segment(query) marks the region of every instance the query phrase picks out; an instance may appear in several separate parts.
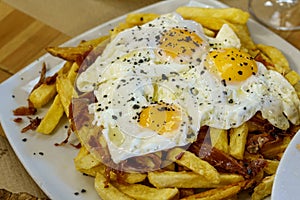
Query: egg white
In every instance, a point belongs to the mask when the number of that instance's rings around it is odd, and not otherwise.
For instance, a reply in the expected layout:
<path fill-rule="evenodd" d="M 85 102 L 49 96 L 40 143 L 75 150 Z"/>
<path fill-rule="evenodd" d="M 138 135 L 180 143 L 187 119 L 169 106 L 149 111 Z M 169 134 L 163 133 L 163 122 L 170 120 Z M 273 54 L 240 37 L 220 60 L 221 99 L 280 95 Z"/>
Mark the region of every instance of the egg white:
<path fill-rule="evenodd" d="M 196 140 L 199 128 L 205 125 L 222 129 L 227 129 L 240 126 L 261 110 L 263 117 L 267 119 L 275 126 L 282 129 L 287 129 L 290 121 L 295 124 L 300 124 L 299 115 L 300 102 L 293 87 L 277 72 L 268 69 L 261 63 L 257 62 L 258 72 L 242 82 L 235 84 L 224 84 L 217 75 L 206 69 L 214 63 L 205 62 L 207 54 L 210 50 L 218 48 L 240 48 L 241 44 L 239 39 L 229 25 L 224 25 L 215 38 L 205 37 L 201 25 L 191 21 L 182 19 L 177 13 L 164 15 L 149 23 L 126 30 L 120 33 L 114 38 L 94 64 L 79 76 L 77 80 L 77 87 L 84 92 L 94 91 L 98 102 L 90 105 L 89 110 L 94 116 L 94 125 L 103 126 L 103 134 L 106 140 L 113 162 L 118 163 L 129 158 L 172 148 L 172 147 L 186 145 Z M 180 63 L 177 59 L 168 58 L 164 59 L 158 56 L 156 52 L 158 48 L 156 36 L 173 28 L 183 28 L 193 31 L 203 39 L 203 45 L 200 50 L 199 59 L 191 57 L 189 62 Z M 136 119 L 137 113 L 141 112 L 143 107 L 150 106 L 154 102 L 162 101 L 166 103 L 173 104 L 180 108 L 182 114 L 180 127 L 172 132 L 161 135 L 152 130 L 142 127 Z"/>

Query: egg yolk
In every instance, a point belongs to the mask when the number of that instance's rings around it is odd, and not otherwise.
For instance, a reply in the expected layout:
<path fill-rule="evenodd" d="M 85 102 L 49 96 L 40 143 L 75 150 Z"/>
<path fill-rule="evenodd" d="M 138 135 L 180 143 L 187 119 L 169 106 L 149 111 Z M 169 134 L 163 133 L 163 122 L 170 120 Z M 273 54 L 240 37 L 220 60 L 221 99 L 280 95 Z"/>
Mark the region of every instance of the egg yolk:
<path fill-rule="evenodd" d="M 203 40 L 194 32 L 192 32 L 186 29 L 173 28 L 163 33 L 162 36 L 159 41 L 159 49 L 157 53 L 162 57 L 178 58 L 182 59 L 180 61 L 182 62 L 187 61 L 183 59 L 185 58 L 189 58 L 196 52 L 197 48 L 199 48 L 203 42 Z"/>
<path fill-rule="evenodd" d="M 235 48 L 226 48 L 224 49 L 216 50 L 209 53 L 209 59 L 213 61 L 215 66 L 216 66 L 217 70 L 220 74 L 222 79 L 229 82 L 240 82 L 245 80 L 251 76 L 251 75 L 255 75 L 257 72 L 257 65 L 254 59 L 247 53 Z"/>
<path fill-rule="evenodd" d="M 147 107 L 143 109 L 139 116 L 139 124 L 143 127 L 148 128 L 160 134 L 171 132 L 178 129 L 180 125 L 181 121 L 181 111 L 176 107 L 172 105 L 168 104 L 156 104 Z"/>

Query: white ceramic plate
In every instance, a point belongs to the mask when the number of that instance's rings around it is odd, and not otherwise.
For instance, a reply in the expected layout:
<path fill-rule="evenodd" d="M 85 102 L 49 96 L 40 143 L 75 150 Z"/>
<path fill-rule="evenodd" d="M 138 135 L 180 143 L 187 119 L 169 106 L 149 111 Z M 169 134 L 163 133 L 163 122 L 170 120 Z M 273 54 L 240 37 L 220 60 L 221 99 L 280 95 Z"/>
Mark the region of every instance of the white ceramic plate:
<path fill-rule="evenodd" d="M 0 119 L 4 130 L 10 143 L 18 157 L 28 172 L 47 195 L 52 199 L 95 199 L 99 198 L 94 189 L 93 182 L 93 178 L 88 177 L 76 171 L 73 164 L 73 159 L 76 155 L 78 150 L 69 145 L 58 147 L 54 146 L 55 143 L 60 142 L 64 139 L 67 131 L 66 127 L 67 125 L 66 121 L 61 123 L 53 135 L 43 135 L 30 131 L 24 134 L 20 133 L 21 128 L 28 123 L 18 124 L 13 122 L 14 117 L 12 113 L 12 110 L 22 105 L 26 105 L 26 99 L 29 92 L 38 79 L 40 70 L 43 62 L 47 63 L 48 69 L 48 75 L 52 74 L 59 67 L 63 65 L 62 60 L 58 59 L 46 54 L 28 66 L 0 85 L 1 102 L 0 113 Z M 255 42 L 262 43 L 275 46 L 285 53 L 291 64 L 291 66 L 299 72 L 300 66 L 296 59 L 300 57 L 299 51 L 281 38 L 262 26 L 250 20 L 249 27 Z M 196 0 L 192 1 L 186 0 L 172 0 L 170 1 L 163 1 L 139 10 L 135 12 L 155 12 L 160 14 L 174 11 L 178 6 L 187 5 L 207 7 L 227 7 L 218 1 L 208 0 Z M 74 46 L 84 39 L 88 40 L 105 34 L 117 24 L 125 19 L 125 15 L 86 32 L 75 38 L 65 43 L 64 46 Z M 274 192 L 274 198 L 282 192 L 282 189 L 286 190 L 290 184 L 289 179 L 287 177 L 286 187 L 278 187 Z M 283 162 L 280 169 L 286 169 L 284 173 L 287 176 L 293 176 L 293 174 L 286 174 L 287 167 L 290 167 L 289 163 Z M 284 156 L 284 161 L 288 161 L 290 156 L 295 156 L 295 151 L 291 150 Z M 293 159 L 293 166 L 300 166 L 300 159 Z M 41 110 L 36 114 L 41 117 L 45 114 L 45 110 Z M 277 177 L 278 185 L 283 180 L 280 175 Z M 300 178 L 292 184 L 298 185 L 300 182 Z M 300 191 L 295 190 L 295 195 L 299 197 Z M 22 140 L 27 137 L 26 143 Z M 280 174 L 284 170 L 278 170 Z M 87 191 L 82 193 L 82 189 Z M 276 198 L 279 199 L 287 199 L 285 198 Z"/>
<path fill-rule="evenodd" d="M 272 199 L 275 200 L 282 200 L 286 199 L 291 200 L 298 200 L 300 196 L 299 186 L 300 182 L 300 167 L 299 169 L 300 163 L 300 134 L 298 131 L 298 133 L 293 139 L 286 150 L 282 158 L 276 174 L 274 183 L 273 188 L 273 194 Z"/>

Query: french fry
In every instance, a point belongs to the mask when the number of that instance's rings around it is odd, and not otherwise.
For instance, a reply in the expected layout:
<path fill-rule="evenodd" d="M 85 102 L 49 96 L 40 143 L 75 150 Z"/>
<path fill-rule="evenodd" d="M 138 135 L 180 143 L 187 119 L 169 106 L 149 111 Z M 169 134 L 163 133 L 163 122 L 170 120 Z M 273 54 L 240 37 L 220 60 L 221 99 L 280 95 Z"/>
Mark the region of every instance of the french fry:
<path fill-rule="evenodd" d="M 91 47 L 95 48 L 103 42 L 108 39 L 109 39 L 109 35 L 103 35 L 105 36 L 101 36 L 97 38 L 85 41 L 83 41 L 77 46 L 82 47 L 89 47 L 93 46 Z"/>
<path fill-rule="evenodd" d="M 90 52 L 93 48 L 93 46 L 79 46 L 77 47 L 47 47 L 46 50 L 47 52 L 56 57 L 62 58 L 63 59 L 67 61 L 74 62 L 79 61 L 77 60 L 81 59 Z"/>
<path fill-rule="evenodd" d="M 78 156 L 74 159 L 75 167 L 78 169 L 90 169 L 100 164 L 100 161 L 98 160 L 91 154 L 90 155 L 89 151 L 84 147 L 83 146 L 79 152 Z"/>
<path fill-rule="evenodd" d="M 214 188 L 219 187 L 244 180 L 242 176 L 234 174 L 220 174 L 220 182 L 217 184 L 213 183 L 209 180 L 206 179 L 202 176 L 193 172 L 189 172 L 183 171 L 179 172 L 169 171 L 164 171 L 162 172 L 149 172 L 148 175 L 149 182 L 153 185 L 158 188 L 174 187 L 179 188 Z"/>
<path fill-rule="evenodd" d="M 155 199 L 160 200 L 166 200 L 173 199 L 178 193 L 179 192 L 177 188 L 164 188 L 158 189 L 160 188 L 155 188 L 140 184 L 130 184 L 126 185 L 115 182 L 115 183 L 112 184 L 122 192 L 135 199 L 146 200 L 151 200 Z"/>
<path fill-rule="evenodd" d="M 267 164 L 266 165 L 264 168 L 264 171 L 268 174 L 270 175 L 275 174 L 279 164 L 279 161 L 277 160 L 270 160 L 266 159 Z"/>
<path fill-rule="evenodd" d="M 248 53 L 254 57 L 254 55 L 256 55 L 257 48 L 254 42 L 251 37 L 248 27 L 246 24 L 230 24 L 228 25 L 232 28 L 239 38 L 241 42 L 241 49 Z"/>
<path fill-rule="evenodd" d="M 244 155 L 245 148 L 248 132 L 248 128 L 246 123 L 245 123 L 240 126 L 236 128 L 231 129 L 229 134 L 230 136 L 229 151 L 230 155 L 231 155 L 236 158 L 242 160 Z"/>
<path fill-rule="evenodd" d="M 134 200 L 134 198 L 130 197 L 124 193 L 120 191 L 114 186 L 110 183 L 104 184 L 106 183 L 106 179 L 105 178 L 102 174 L 98 173 L 97 174 L 95 178 L 95 188 L 97 192 L 102 199 L 107 200 L 111 199 L 112 200 L 116 199 L 129 200 Z"/>
<path fill-rule="evenodd" d="M 63 107 L 61 103 L 59 95 L 57 94 L 52 104 L 46 114 L 37 128 L 36 131 L 40 133 L 46 134 L 50 134 L 55 128 L 63 115 L 64 111 Z"/>
<path fill-rule="evenodd" d="M 224 186 L 222 187 L 209 190 L 192 195 L 182 199 L 180 200 L 196 200 L 194 199 L 201 200 L 222 200 L 231 197 L 241 191 L 246 182 L 244 181 L 241 182 L 229 185 Z"/>
<path fill-rule="evenodd" d="M 228 135 L 227 130 L 219 129 L 211 127 L 210 128 L 210 132 L 209 130 L 211 142 L 213 147 L 214 147 L 226 153 L 228 153 L 229 149 L 228 142 Z"/>
<path fill-rule="evenodd" d="M 104 164 L 100 163 L 97 165 L 93 167 L 86 167 L 86 169 L 82 168 L 82 166 L 80 166 L 80 163 L 76 163 L 78 161 L 75 161 L 76 171 L 77 170 L 88 175 L 95 177 L 97 173 L 99 173 L 103 175 L 105 175 L 106 166 Z M 147 174 L 141 173 L 132 172 L 132 173 L 127 172 L 123 174 L 122 179 L 125 182 L 131 184 L 139 183 L 145 180 L 147 176 Z M 115 181 L 117 180 L 117 175 L 112 171 L 110 171 L 110 180 Z M 86 164 L 84 164 L 84 166 L 89 166 Z"/>
<path fill-rule="evenodd" d="M 290 70 L 289 64 L 286 58 L 280 50 L 272 46 L 270 46 L 262 44 L 257 44 L 257 48 L 265 54 L 271 60 L 275 67 L 276 71 L 282 74 L 282 75 L 286 75 L 291 69 Z"/>
<path fill-rule="evenodd" d="M 167 159 L 177 163 L 190 169 L 196 173 L 203 176 L 206 179 L 213 183 L 219 183 L 220 181 L 220 176 L 217 170 L 211 165 L 207 162 L 201 159 L 192 153 L 188 151 L 184 151 L 183 149 L 179 148 L 174 148 L 168 152 Z"/>
<path fill-rule="evenodd" d="M 126 19 L 126 23 L 134 25 L 141 25 L 143 24 L 151 21 L 158 17 L 159 17 L 159 15 L 155 13 L 131 13 L 127 15 Z"/>
<path fill-rule="evenodd" d="M 248 13 L 236 8 L 210 8 L 190 7 L 180 7 L 176 9 L 177 14 L 178 13 L 185 18 L 192 19 L 194 19 L 196 16 L 207 17 L 215 18 L 220 19 L 224 19 L 232 23 L 241 24 L 246 24 L 250 16 L 249 13 Z"/>
<path fill-rule="evenodd" d="M 112 38 L 114 38 L 117 34 L 126 29 L 133 27 L 134 25 L 129 23 L 123 22 L 122 22 L 117 25 L 119 26 L 114 27 L 110 32 L 111 39 Z"/>
<path fill-rule="evenodd" d="M 57 83 L 56 85 L 57 91 L 59 95 L 64 111 L 65 112 L 67 117 L 69 117 L 69 106 L 71 102 L 72 97 L 75 92 L 74 91 L 73 85 L 71 83 L 69 79 L 68 79 L 64 76 L 58 76 L 57 79 Z"/>
<path fill-rule="evenodd" d="M 264 178 L 261 183 L 257 185 L 254 189 L 254 191 L 251 197 L 252 200 L 261 200 L 265 198 L 265 197 L 270 195 L 272 190 L 273 183 L 275 175 L 276 174 L 269 176 Z"/>
<path fill-rule="evenodd" d="M 300 76 L 296 71 L 292 70 L 288 72 L 285 76 L 285 77 L 289 82 L 290 84 L 294 86 L 294 85 L 300 81 Z"/>
<path fill-rule="evenodd" d="M 56 93 L 56 84 L 54 83 L 49 85 L 45 83 L 44 83 L 39 86 L 39 87 L 32 91 L 30 95 L 29 94 L 29 99 L 31 103 L 32 103 L 35 108 L 41 108 L 52 100 Z"/>

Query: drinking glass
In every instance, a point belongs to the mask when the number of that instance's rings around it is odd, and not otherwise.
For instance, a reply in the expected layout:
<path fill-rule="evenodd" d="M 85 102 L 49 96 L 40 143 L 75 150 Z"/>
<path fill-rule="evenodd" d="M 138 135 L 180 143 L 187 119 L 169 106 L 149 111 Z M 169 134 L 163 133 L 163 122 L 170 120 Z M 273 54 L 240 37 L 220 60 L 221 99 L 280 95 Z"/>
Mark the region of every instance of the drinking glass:
<path fill-rule="evenodd" d="M 249 11 L 254 18 L 265 25 L 278 30 L 300 30 L 300 0 L 249 0 L 248 5 Z"/>

